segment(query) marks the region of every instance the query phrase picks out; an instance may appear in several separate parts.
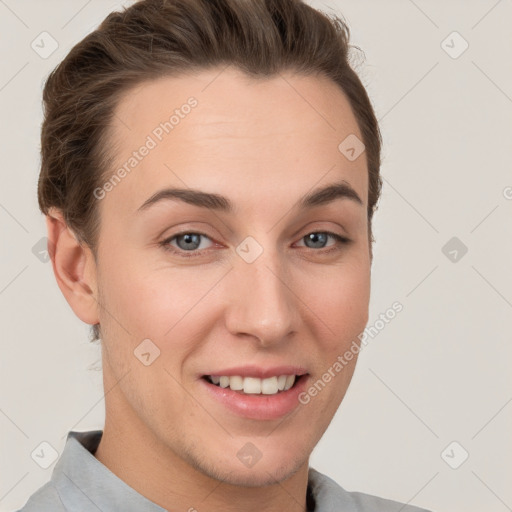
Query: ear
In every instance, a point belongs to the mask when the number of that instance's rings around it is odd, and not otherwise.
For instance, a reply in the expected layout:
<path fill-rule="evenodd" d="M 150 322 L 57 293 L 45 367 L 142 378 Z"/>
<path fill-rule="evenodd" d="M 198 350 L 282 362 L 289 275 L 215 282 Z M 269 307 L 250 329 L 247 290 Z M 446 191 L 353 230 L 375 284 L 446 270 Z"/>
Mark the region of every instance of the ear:
<path fill-rule="evenodd" d="M 77 316 L 84 322 L 91 325 L 99 323 L 99 308 L 97 300 L 97 278 L 96 263 L 90 248 L 81 244 L 67 225 L 61 212 L 52 208 L 46 217 L 46 222 L 48 234 L 48 249 L 58 286 L 69 304 Z"/>

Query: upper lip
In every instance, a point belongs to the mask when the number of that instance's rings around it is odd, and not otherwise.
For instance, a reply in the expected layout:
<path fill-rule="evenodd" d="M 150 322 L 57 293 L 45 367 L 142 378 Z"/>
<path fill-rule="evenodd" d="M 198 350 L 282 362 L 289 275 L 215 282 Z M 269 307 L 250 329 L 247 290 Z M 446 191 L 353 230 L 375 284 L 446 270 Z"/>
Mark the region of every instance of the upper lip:
<path fill-rule="evenodd" d="M 226 369 L 216 370 L 202 375 L 227 376 L 232 376 L 253 377 L 263 379 L 283 375 L 295 375 L 300 376 L 308 373 L 305 367 L 289 365 L 284 365 L 264 368 L 252 365 L 247 365 L 245 366 L 233 367 Z"/>

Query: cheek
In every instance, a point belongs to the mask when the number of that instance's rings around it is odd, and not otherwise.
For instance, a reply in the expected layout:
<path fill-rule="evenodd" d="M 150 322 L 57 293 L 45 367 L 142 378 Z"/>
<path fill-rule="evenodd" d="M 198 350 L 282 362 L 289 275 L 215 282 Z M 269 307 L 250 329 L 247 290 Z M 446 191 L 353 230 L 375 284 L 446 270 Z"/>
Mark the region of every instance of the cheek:
<path fill-rule="evenodd" d="M 308 277 L 299 280 L 302 300 L 318 317 L 318 321 L 325 325 L 326 335 L 322 337 L 326 343 L 338 345 L 349 340 L 358 335 L 364 328 L 368 320 L 368 311 L 370 295 L 370 268 L 368 262 L 362 259 L 353 263 L 347 262 L 342 265 L 320 270 L 316 273 L 309 273 Z"/>
<path fill-rule="evenodd" d="M 315 314 L 315 324 L 317 329 L 314 336 L 317 357 L 315 361 L 315 377 L 307 391 L 313 407 L 317 409 L 321 424 L 321 431 L 326 428 L 346 393 L 356 366 L 360 342 L 358 337 L 364 330 L 368 321 L 368 314 L 370 294 L 370 266 L 363 256 L 358 260 L 354 258 L 354 263 L 341 266 L 335 270 L 331 268 L 327 275 L 316 276 L 316 281 L 320 286 L 304 290 L 303 299 Z"/>
<path fill-rule="evenodd" d="M 189 324 L 192 317 L 196 318 L 198 310 L 206 319 L 206 312 L 212 312 L 214 302 L 210 299 L 216 284 L 226 272 L 226 268 L 202 267 L 172 267 L 163 265 L 153 268 L 152 264 L 142 263 L 138 265 L 126 260 L 116 259 L 116 265 L 110 265 L 111 271 L 104 275 L 101 283 L 106 307 L 132 337 L 141 340 L 147 338 L 163 343 L 165 339 L 172 339 L 175 344 L 177 340 L 174 333 L 180 332 L 184 324 Z M 104 319 L 108 324 L 116 323 L 109 314 L 105 314 Z M 126 332 L 122 331 L 121 336 L 126 337 Z M 182 342 L 187 343 L 186 335 Z"/>

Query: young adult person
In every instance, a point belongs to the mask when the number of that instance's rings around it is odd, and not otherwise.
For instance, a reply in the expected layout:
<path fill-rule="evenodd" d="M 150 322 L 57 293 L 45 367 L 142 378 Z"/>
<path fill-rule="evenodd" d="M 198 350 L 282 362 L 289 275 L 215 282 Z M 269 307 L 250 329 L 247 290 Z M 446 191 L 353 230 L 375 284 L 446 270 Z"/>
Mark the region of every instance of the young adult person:
<path fill-rule="evenodd" d="M 22 511 L 245 511 L 373 511 L 417 511 L 421 509 L 357 492 L 350 492 L 309 466 L 310 454 L 326 430 L 347 391 L 356 363 L 358 349 L 342 363 L 339 356 L 354 347 L 368 320 L 372 250 L 371 220 L 380 194 L 380 132 L 368 95 L 349 63 L 349 29 L 339 18 L 329 17 L 298 0 L 143 0 L 120 12 L 111 13 L 94 32 L 77 44 L 48 78 L 44 90 L 45 117 L 42 129 L 42 165 L 38 193 L 40 208 L 46 216 L 51 259 L 57 283 L 77 317 L 93 327 L 94 338 L 101 340 L 106 413 L 104 430 L 70 433 L 51 480 L 31 497 Z"/>

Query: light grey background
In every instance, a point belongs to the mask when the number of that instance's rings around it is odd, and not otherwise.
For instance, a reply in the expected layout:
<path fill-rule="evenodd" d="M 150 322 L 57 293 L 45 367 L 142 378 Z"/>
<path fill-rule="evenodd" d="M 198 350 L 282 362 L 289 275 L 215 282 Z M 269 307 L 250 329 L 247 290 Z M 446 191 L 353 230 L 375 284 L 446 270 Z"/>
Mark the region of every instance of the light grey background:
<path fill-rule="evenodd" d="M 350 490 L 359 490 L 441 511 L 512 511 L 511 463 L 512 389 L 511 383 L 512 243 L 512 75 L 511 0 L 385 1 L 340 0 L 310 3 L 323 9 L 343 13 L 352 30 L 352 43 L 363 48 L 366 60 L 354 53 L 358 70 L 373 100 L 384 137 L 383 195 L 375 221 L 375 260 L 372 272 L 371 324 L 397 300 L 405 307 L 363 350 L 351 387 L 335 419 L 312 456 L 310 464 Z M 88 328 L 76 319 L 56 286 L 50 264 L 41 262 L 31 251 L 46 232 L 36 204 L 42 83 L 46 75 L 62 60 L 72 46 L 97 26 L 110 11 L 129 2 L 90 0 L 0 0 L 0 47 L 2 67 L 0 74 L 1 144 L 0 226 L 1 230 L 0 303 L 2 330 L 0 424 L 1 440 L 0 511 L 15 510 L 50 477 L 52 467 L 42 470 L 29 455 L 44 440 L 61 452 L 67 431 L 103 428 L 104 412 L 98 345 L 88 343 Z M 58 50 L 43 60 L 30 46 L 46 30 L 58 43 Z M 469 249 L 466 253 L 443 254 L 442 247 L 455 236 Z M 470 456 L 457 470 L 449 467 L 458 463 L 466 450 Z M 453 59 L 465 43 L 454 30 L 470 45 L 465 52 Z"/>

